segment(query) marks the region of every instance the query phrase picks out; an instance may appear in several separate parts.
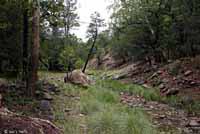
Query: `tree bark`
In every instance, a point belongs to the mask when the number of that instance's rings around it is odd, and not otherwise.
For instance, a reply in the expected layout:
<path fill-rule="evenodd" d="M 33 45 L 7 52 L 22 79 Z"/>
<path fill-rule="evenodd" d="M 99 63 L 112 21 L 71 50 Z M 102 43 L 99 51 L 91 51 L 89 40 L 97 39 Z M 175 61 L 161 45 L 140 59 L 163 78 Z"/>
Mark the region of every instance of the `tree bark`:
<path fill-rule="evenodd" d="M 28 34 L 29 29 L 28 18 L 28 9 L 26 9 L 23 14 L 23 61 L 22 66 L 23 64 L 23 69 L 22 73 L 23 73 L 22 79 L 25 83 L 26 84 L 26 88 L 28 88 L 28 40 L 29 32 Z"/>
<path fill-rule="evenodd" d="M 87 67 L 87 65 L 89 61 L 90 57 L 92 54 L 92 52 L 94 48 L 96 41 L 97 35 L 96 35 L 93 41 L 92 47 L 91 48 L 88 54 L 88 57 L 87 58 L 83 69 L 82 71 L 84 74 Z"/>
<path fill-rule="evenodd" d="M 35 6 L 37 7 L 33 7 L 33 14 L 32 27 L 33 41 L 31 53 L 31 68 L 29 86 L 29 93 L 30 93 L 29 95 L 33 97 L 35 94 L 36 87 L 36 83 L 38 79 L 37 70 L 38 70 L 39 58 L 39 49 L 40 45 L 39 28 L 39 23 L 40 13 L 39 6 Z"/>

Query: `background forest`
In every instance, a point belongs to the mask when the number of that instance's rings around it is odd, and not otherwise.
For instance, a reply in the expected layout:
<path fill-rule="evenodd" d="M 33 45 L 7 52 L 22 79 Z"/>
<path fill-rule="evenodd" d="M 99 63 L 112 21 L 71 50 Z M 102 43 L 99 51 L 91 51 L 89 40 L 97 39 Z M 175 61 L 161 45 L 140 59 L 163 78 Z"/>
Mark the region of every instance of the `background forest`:
<path fill-rule="evenodd" d="M 199 54 L 199 31 L 199 19 L 200 6 L 198 0 L 188 1 L 190 0 L 143 0 L 139 1 L 135 0 L 126 0 L 124 1 L 117 1 L 108 7 L 113 11 L 111 18 L 111 22 L 108 29 L 99 33 L 96 48 L 98 47 L 100 51 L 93 50 L 98 54 L 108 51 L 112 51 L 116 55 L 127 60 L 135 60 L 148 58 L 157 62 L 164 62 L 182 57 L 194 56 Z M 40 42 L 41 46 L 40 53 L 40 68 L 48 70 L 66 70 L 67 65 L 71 64 L 76 68 L 80 68 L 83 64 L 87 56 L 87 52 L 89 48 L 89 44 L 76 37 L 72 29 L 79 26 L 76 2 L 71 1 L 63 2 L 62 0 L 58 1 L 41 0 L 40 3 Z M 31 35 L 31 17 L 32 13 L 30 9 L 31 7 L 24 1 L 9 0 L 7 1 L 1 1 L 0 7 L 1 9 L 1 32 L 0 30 L 1 37 L 0 41 L 1 47 L 1 72 L 13 72 L 20 73 L 22 70 L 23 52 L 29 54 L 23 48 L 23 43 L 27 42 L 27 51 L 30 51 Z"/>

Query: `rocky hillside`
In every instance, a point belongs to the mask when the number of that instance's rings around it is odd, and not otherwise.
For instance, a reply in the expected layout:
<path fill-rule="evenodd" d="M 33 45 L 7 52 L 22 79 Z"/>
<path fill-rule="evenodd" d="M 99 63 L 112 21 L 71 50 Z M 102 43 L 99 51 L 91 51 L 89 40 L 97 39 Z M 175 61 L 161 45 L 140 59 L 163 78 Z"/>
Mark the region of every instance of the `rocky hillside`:
<path fill-rule="evenodd" d="M 160 91 L 160 95 L 164 96 L 168 96 L 173 95 L 182 96 L 184 99 L 192 101 L 196 100 L 200 101 L 200 56 L 198 56 L 194 58 L 184 58 L 173 61 L 168 61 L 168 63 L 164 64 L 157 64 L 149 65 L 147 62 L 141 61 L 133 63 L 125 63 L 124 64 L 122 60 L 115 61 L 111 56 L 107 55 L 103 58 L 103 59 L 99 67 L 98 64 L 94 61 L 98 61 L 95 59 L 91 60 L 90 65 L 90 66 L 98 68 L 111 69 L 119 70 L 112 77 L 114 78 L 112 79 L 120 80 L 124 82 L 128 82 L 145 86 L 146 87 L 154 87 L 159 89 Z"/>

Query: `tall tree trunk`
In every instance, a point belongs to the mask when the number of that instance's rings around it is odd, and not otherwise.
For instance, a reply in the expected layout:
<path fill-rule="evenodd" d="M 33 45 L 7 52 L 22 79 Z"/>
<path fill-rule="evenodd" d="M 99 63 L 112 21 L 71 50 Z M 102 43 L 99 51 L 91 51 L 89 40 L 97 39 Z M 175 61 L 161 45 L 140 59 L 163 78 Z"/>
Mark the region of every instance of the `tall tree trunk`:
<path fill-rule="evenodd" d="M 23 72 L 22 80 L 25 82 L 26 86 L 26 90 L 28 87 L 28 34 L 29 36 L 28 31 L 29 31 L 28 16 L 28 9 L 26 9 L 23 14 L 23 64 L 22 62 L 23 66 L 23 71 L 22 74 Z"/>
<path fill-rule="evenodd" d="M 92 47 L 91 48 L 88 54 L 88 57 L 87 58 L 83 69 L 82 71 L 84 74 L 87 67 L 88 61 L 89 63 L 90 56 L 91 56 L 96 42 L 97 36 L 98 35 L 96 35 L 93 41 Z"/>
<path fill-rule="evenodd" d="M 38 79 L 37 70 L 38 70 L 39 56 L 40 39 L 39 34 L 39 24 L 40 12 L 38 4 L 40 4 L 38 3 L 36 4 L 34 5 L 38 5 L 33 7 L 33 14 L 32 27 L 33 41 L 31 53 L 31 70 L 30 74 L 29 89 L 30 96 L 34 96 L 35 94 L 36 87 L 36 83 Z"/>

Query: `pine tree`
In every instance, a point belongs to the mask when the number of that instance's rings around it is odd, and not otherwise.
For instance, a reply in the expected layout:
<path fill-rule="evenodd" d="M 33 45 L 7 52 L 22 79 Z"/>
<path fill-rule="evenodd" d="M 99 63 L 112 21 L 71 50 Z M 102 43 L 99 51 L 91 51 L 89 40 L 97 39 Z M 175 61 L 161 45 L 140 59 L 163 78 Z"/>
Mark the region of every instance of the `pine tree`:
<path fill-rule="evenodd" d="M 92 41 L 92 45 L 89 51 L 88 56 L 87 58 L 83 69 L 82 71 L 84 74 L 87 67 L 87 65 L 92 54 L 94 47 L 96 43 L 97 38 L 99 33 L 99 28 L 105 26 L 104 20 L 103 20 L 98 12 L 95 12 L 95 13 L 91 15 L 91 23 L 89 25 L 87 32 L 87 36 L 89 39 L 89 41 Z"/>

